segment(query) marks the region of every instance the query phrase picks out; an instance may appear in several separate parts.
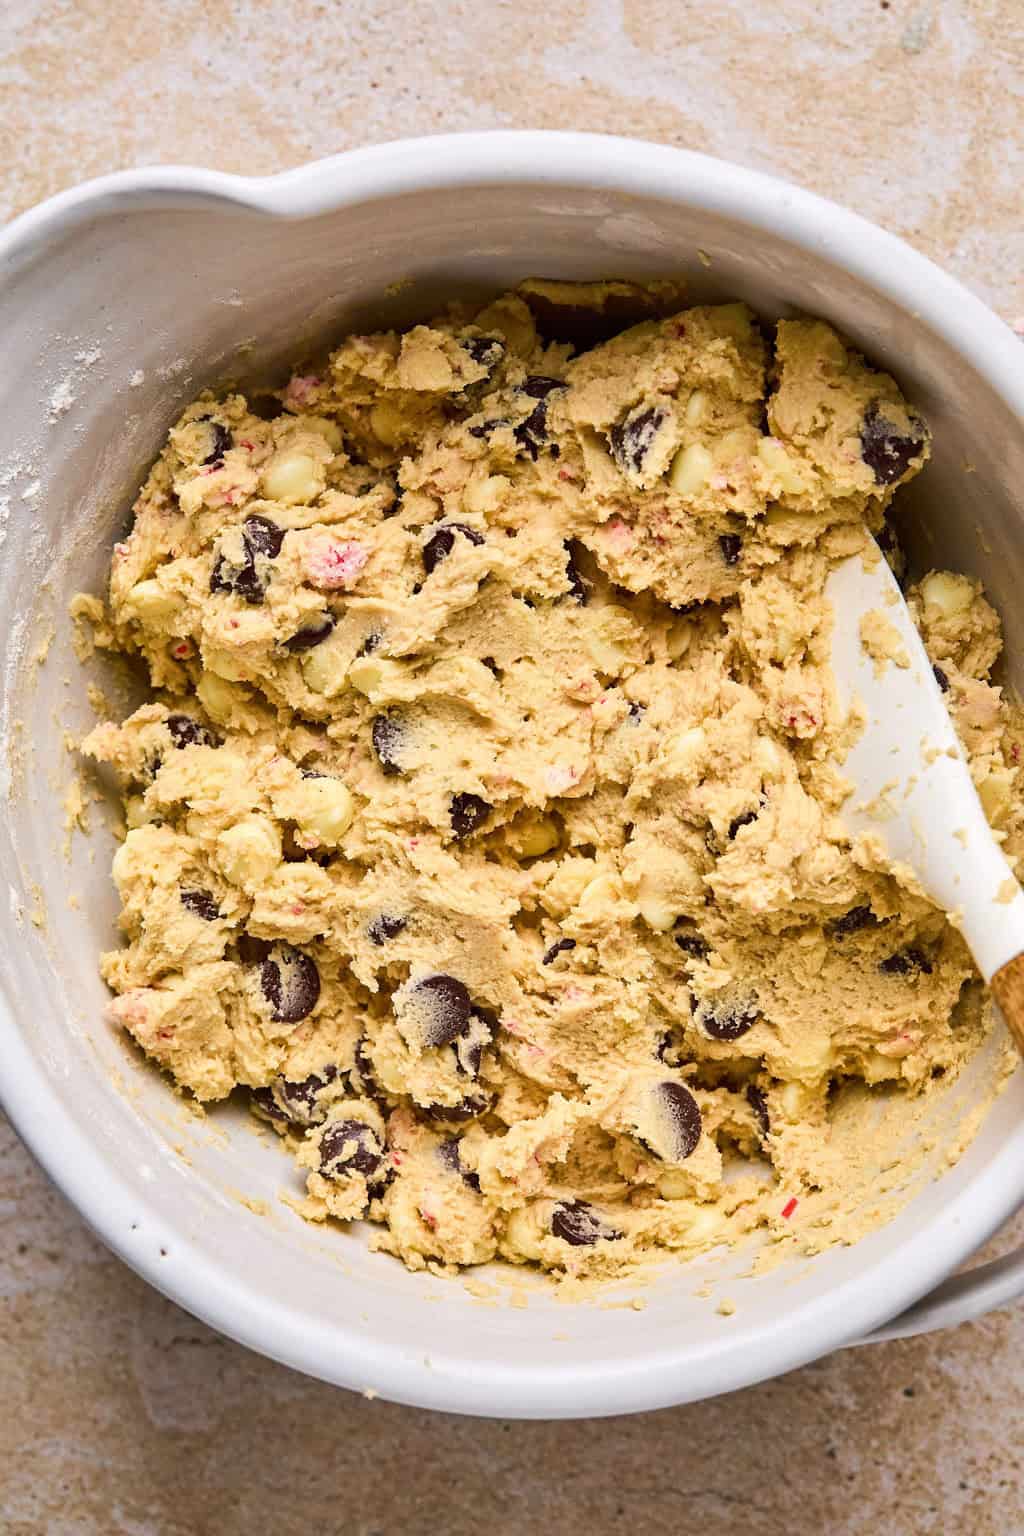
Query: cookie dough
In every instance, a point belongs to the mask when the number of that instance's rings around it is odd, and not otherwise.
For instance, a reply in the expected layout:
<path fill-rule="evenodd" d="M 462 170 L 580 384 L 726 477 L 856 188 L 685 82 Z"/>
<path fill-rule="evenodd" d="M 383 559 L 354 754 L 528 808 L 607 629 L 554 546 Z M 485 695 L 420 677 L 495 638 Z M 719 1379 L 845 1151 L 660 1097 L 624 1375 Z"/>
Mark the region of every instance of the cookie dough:
<path fill-rule="evenodd" d="M 926 463 L 930 434 L 891 378 L 873 369 L 826 323 L 791 318 L 767 332 L 741 303 L 680 310 L 674 285 L 531 283 L 479 309 L 457 307 L 405 334 L 351 335 L 322 366 L 299 369 L 279 392 L 203 396 L 183 413 L 137 499 L 132 530 L 113 552 L 108 602 L 78 601 L 100 645 L 144 661 L 153 698 L 123 722 L 98 725 L 83 750 L 117 774 L 126 830 L 114 863 L 125 945 L 101 959 L 115 1019 L 183 1090 L 208 1103 L 241 1089 L 283 1140 L 305 1178 L 304 1214 L 378 1223 L 377 1242 L 413 1267 L 474 1265 L 498 1256 L 584 1277 L 613 1274 L 645 1256 L 803 1228 L 808 1248 L 851 1236 L 860 1199 L 843 1107 L 882 1085 L 910 1108 L 967 1059 L 991 1028 L 988 1007 L 959 933 L 888 871 L 859 863 L 841 825 L 843 732 L 827 666 L 830 612 L 822 594 L 829 563 L 862 547 L 869 529 L 899 558 L 886 513 L 897 489 Z M 909 594 L 991 818 L 1014 853 L 1021 839 L 1020 725 L 990 675 L 1001 645 L 998 620 L 973 581 L 934 572 Z"/>

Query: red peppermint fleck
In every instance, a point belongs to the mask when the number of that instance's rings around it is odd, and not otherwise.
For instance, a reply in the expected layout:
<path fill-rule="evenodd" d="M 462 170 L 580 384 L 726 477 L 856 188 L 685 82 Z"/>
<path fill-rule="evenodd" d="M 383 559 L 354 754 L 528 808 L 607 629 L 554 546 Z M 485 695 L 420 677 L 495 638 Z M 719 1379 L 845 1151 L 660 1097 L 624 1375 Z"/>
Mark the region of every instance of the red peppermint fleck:
<path fill-rule="evenodd" d="M 302 558 L 305 577 L 314 585 L 324 590 L 336 590 L 348 587 L 354 582 L 367 562 L 368 552 L 355 541 L 340 540 L 330 535 L 321 535 L 309 543 Z"/>
<path fill-rule="evenodd" d="M 306 402 L 312 392 L 320 383 L 319 377 L 314 375 L 304 376 L 295 375 L 291 378 L 285 392 L 286 402 L 294 404 L 302 404 Z"/>
<path fill-rule="evenodd" d="M 123 557 L 128 554 L 129 548 L 128 544 L 124 542 L 115 543 L 114 549 L 116 556 Z"/>
<path fill-rule="evenodd" d="M 186 641 L 182 641 L 172 648 L 172 654 L 175 658 L 180 660 L 187 659 L 192 653 L 192 648 L 190 643 Z"/>
<path fill-rule="evenodd" d="M 431 1231 L 435 1231 L 437 1227 L 437 1219 L 429 1212 L 421 1208 L 419 1212 L 421 1218 Z"/>
<path fill-rule="evenodd" d="M 796 1198 L 791 1198 L 781 1210 L 781 1215 L 783 1219 L 789 1219 L 793 1214 L 797 1208 L 798 1202 Z"/>
<path fill-rule="evenodd" d="M 300 916 L 304 913 L 305 909 L 303 904 L 297 902 L 292 904 L 290 910 L 292 915 L 296 916 Z"/>
<path fill-rule="evenodd" d="M 1011 758 L 1014 763 L 1015 764 L 1019 763 L 1020 757 L 1020 750 L 1018 745 L 1014 744 L 1011 749 Z"/>
<path fill-rule="evenodd" d="M 574 482 L 575 477 L 569 469 L 562 467 L 558 472 L 558 477 L 561 481 L 570 482 Z"/>
<path fill-rule="evenodd" d="M 241 446 L 250 451 L 255 451 L 255 444 L 248 440 L 241 440 Z"/>
<path fill-rule="evenodd" d="M 609 542 L 621 549 L 626 547 L 633 542 L 633 533 L 630 527 L 625 523 L 621 517 L 615 516 L 605 525 L 605 532 Z"/>

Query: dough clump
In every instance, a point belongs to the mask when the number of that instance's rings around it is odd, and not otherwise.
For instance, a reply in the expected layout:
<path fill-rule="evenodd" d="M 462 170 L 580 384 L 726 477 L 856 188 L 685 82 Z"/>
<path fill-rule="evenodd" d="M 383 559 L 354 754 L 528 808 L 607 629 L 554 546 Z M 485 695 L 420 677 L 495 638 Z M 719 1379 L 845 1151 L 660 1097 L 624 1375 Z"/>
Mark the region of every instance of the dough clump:
<path fill-rule="evenodd" d="M 830 679 L 826 571 L 875 533 L 898 560 L 887 509 L 929 455 L 928 429 L 897 388 L 821 321 L 785 319 L 769 334 L 741 303 L 681 309 L 674 285 L 530 283 L 480 309 L 457 307 L 404 333 L 356 335 L 274 393 L 203 395 L 182 414 L 136 500 L 133 529 L 113 551 L 108 604 L 82 600 L 100 645 L 144 662 L 153 697 L 126 720 L 97 725 L 83 750 L 117 774 L 126 831 L 113 865 L 125 944 L 101 959 L 115 1019 L 183 1090 L 208 1103 L 241 1087 L 290 1148 L 306 1180 L 305 1215 L 377 1222 L 377 1242 L 413 1267 L 475 1265 L 496 1256 L 582 1277 L 612 1276 L 645 1256 L 800 1230 L 807 1250 L 850 1237 L 870 1179 L 858 1116 L 879 1084 L 912 1105 L 965 1061 L 990 1030 L 989 1010 L 961 937 L 936 909 L 852 850 L 841 823 L 843 730 Z M 1019 726 L 990 674 L 1000 648 L 999 621 L 973 581 L 934 572 L 909 594 L 994 826 L 1020 844 Z"/>

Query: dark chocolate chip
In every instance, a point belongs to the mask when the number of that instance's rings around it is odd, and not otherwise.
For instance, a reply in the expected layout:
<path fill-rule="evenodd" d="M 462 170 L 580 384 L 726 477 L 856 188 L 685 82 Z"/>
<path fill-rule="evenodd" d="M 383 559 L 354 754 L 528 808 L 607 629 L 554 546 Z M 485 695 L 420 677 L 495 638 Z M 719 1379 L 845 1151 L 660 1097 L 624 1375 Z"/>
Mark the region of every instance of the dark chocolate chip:
<path fill-rule="evenodd" d="M 442 1164 L 450 1171 L 459 1174 L 465 1183 L 477 1193 L 481 1193 L 481 1186 L 478 1174 L 473 1170 L 464 1168 L 461 1158 L 460 1143 L 456 1136 L 439 1144 L 437 1151 Z"/>
<path fill-rule="evenodd" d="M 930 975 L 933 971 L 933 966 L 927 955 L 919 947 L 911 946 L 892 955 L 881 961 L 878 968 L 881 973 L 888 975 L 907 975 L 915 973 Z"/>
<path fill-rule="evenodd" d="M 623 1234 L 606 1223 L 592 1206 L 585 1202 L 576 1200 L 559 1202 L 555 1205 L 551 1218 L 551 1231 L 554 1236 L 573 1246 L 593 1246 L 600 1240 L 616 1241 L 621 1239 Z"/>
<path fill-rule="evenodd" d="M 831 937 L 841 939 L 850 934 L 878 925 L 879 921 L 869 905 L 863 904 L 849 909 L 846 913 L 828 925 L 827 930 Z"/>
<path fill-rule="evenodd" d="M 482 826 L 491 812 L 493 807 L 479 796 L 469 792 L 460 792 L 451 797 L 449 808 L 450 821 L 455 839 L 460 841 L 470 836 Z"/>
<path fill-rule="evenodd" d="M 305 652 L 319 645 L 332 633 L 336 622 L 333 614 L 325 613 L 321 617 L 309 621 L 301 628 L 283 642 L 284 648 L 292 653 Z"/>
<path fill-rule="evenodd" d="M 548 442 L 547 415 L 550 393 L 566 388 L 563 381 L 542 376 L 530 376 L 521 387 L 522 393 L 538 402 L 514 429 L 514 435 L 517 442 L 525 448 L 531 459 L 536 460 L 540 451 Z"/>
<path fill-rule="evenodd" d="M 950 683 L 947 673 L 939 666 L 936 663 L 933 667 L 933 674 L 941 692 L 945 694 L 949 692 L 950 688 Z"/>
<path fill-rule="evenodd" d="M 223 461 L 224 455 L 234 446 L 232 434 L 222 423 L 215 421 L 210 421 L 212 432 L 212 449 L 202 462 L 205 465 L 217 464 Z"/>
<path fill-rule="evenodd" d="M 758 1020 L 759 1014 L 755 1005 L 730 1005 L 722 1003 L 715 1007 L 706 1005 L 698 1011 L 698 1018 L 704 1030 L 711 1038 L 721 1041 L 734 1041 L 746 1034 Z"/>
<path fill-rule="evenodd" d="M 570 938 L 560 938 L 551 945 L 543 955 L 542 964 L 547 965 L 551 964 L 560 953 L 573 950 L 576 946 L 577 940 Z"/>
<path fill-rule="evenodd" d="M 860 435 L 861 457 L 872 471 L 877 485 L 892 485 L 903 477 L 912 462 L 921 454 L 926 442 L 926 435 L 923 424 L 917 420 L 914 424 L 916 430 L 905 432 L 882 414 L 878 402 L 874 402 L 866 409 Z"/>
<path fill-rule="evenodd" d="M 493 1103 L 493 1096 L 483 1093 L 466 1095 L 457 1105 L 451 1106 L 435 1103 L 423 1106 L 423 1113 L 430 1119 L 443 1122 L 460 1123 L 476 1118 L 488 1111 Z"/>
<path fill-rule="evenodd" d="M 381 644 L 383 639 L 383 633 L 379 630 L 374 629 L 369 632 L 364 640 L 357 653 L 360 657 L 372 654 L 377 651 Z"/>
<path fill-rule="evenodd" d="M 360 1037 L 355 1046 L 353 1066 L 349 1071 L 349 1082 L 353 1092 L 365 1097 L 376 1098 L 380 1096 L 380 1092 L 369 1053 L 369 1041 L 365 1035 Z"/>
<path fill-rule="evenodd" d="M 667 1059 L 668 1052 L 674 1046 L 674 1039 L 672 1031 L 666 1031 L 660 1034 L 655 1042 L 653 1053 L 655 1058 L 664 1063 Z"/>
<path fill-rule="evenodd" d="M 690 932 L 681 932 L 673 935 L 676 945 L 685 953 L 699 960 L 703 960 L 707 958 L 710 952 L 710 948 L 706 941 L 698 934 Z"/>
<path fill-rule="evenodd" d="M 176 749 L 182 749 L 195 745 L 214 747 L 219 744 L 211 732 L 192 717 L 181 713 L 174 713 L 167 716 L 165 723 Z"/>
<path fill-rule="evenodd" d="M 646 707 L 637 701 L 630 701 L 626 723 L 632 726 L 638 726 L 646 713 Z"/>
<path fill-rule="evenodd" d="M 396 937 L 407 927 L 408 919 L 404 916 L 382 912 L 369 919 L 366 929 L 367 937 L 371 943 L 377 946 L 382 946 L 390 940 Z"/>
<path fill-rule="evenodd" d="M 386 1181 L 385 1148 L 376 1131 L 366 1123 L 355 1119 L 344 1119 L 330 1124 L 323 1133 L 320 1144 L 320 1170 L 324 1177 L 334 1180 L 356 1173 L 363 1175 L 369 1187 L 378 1187 Z"/>
<path fill-rule="evenodd" d="M 320 1103 L 321 1095 L 338 1076 L 337 1067 L 329 1062 L 318 1073 L 314 1073 L 299 1081 L 293 1081 L 280 1077 L 276 1078 L 269 1091 L 289 1121 L 302 1126 L 310 1126 L 322 1120 L 326 1113 L 326 1107 Z"/>
<path fill-rule="evenodd" d="M 754 810 L 750 810 L 736 817 L 730 822 L 728 830 L 728 836 L 730 840 L 734 839 L 741 828 L 751 824 L 757 820 L 758 812 Z"/>
<path fill-rule="evenodd" d="M 479 439 L 485 439 L 498 429 L 509 426 L 511 422 L 506 418 L 491 418 L 468 427 L 469 434 Z"/>
<path fill-rule="evenodd" d="M 718 537 L 718 542 L 723 561 L 728 566 L 735 566 L 739 561 L 742 549 L 742 538 L 736 534 L 723 534 Z"/>
<path fill-rule="evenodd" d="M 469 355 L 473 362 L 491 371 L 501 360 L 505 352 L 505 347 L 502 341 L 495 337 L 482 336 L 478 337 L 459 337 L 459 344 Z"/>
<path fill-rule="evenodd" d="M 403 771 L 402 764 L 403 750 L 408 742 L 408 733 L 405 725 L 400 716 L 392 713 L 374 716 L 371 728 L 372 745 L 383 772 L 390 777 L 399 774 Z"/>
<path fill-rule="evenodd" d="M 768 1136 L 770 1129 L 770 1120 L 766 1097 L 762 1089 L 754 1084 L 749 1084 L 746 1090 L 746 1099 L 753 1113 L 762 1137 Z"/>
<path fill-rule="evenodd" d="M 289 1118 L 277 1102 L 272 1089 L 268 1087 L 262 1087 L 251 1091 L 251 1105 L 261 1117 L 271 1120 L 287 1123 Z"/>
<path fill-rule="evenodd" d="M 448 556 L 454 547 L 456 534 L 461 534 L 471 543 L 478 546 L 484 544 L 485 539 L 478 531 L 466 525 L 458 523 L 441 525 L 422 548 L 422 561 L 427 574 L 432 573 L 438 564 Z"/>
<path fill-rule="evenodd" d="M 193 889 L 181 889 L 180 894 L 180 899 L 183 906 L 195 915 L 207 921 L 213 921 L 219 918 L 221 914 L 216 900 L 208 890 L 200 888 Z"/>
<path fill-rule="evenodd" d="M 485 1047 L 491 1044 L 494 1032 L 498 1025 L 497 1017 L 489 1009 L 473 1008 L 467 1028 L 452 1042 L 458 1071 L 474 1079 L 479 1075 Z"/>
<path fill-rule="evenodd" d="M 246 520 L 242 529 L 244 556 L 241 566 L 232 564 L 222 554 L 218 556 L 211 575 L 210 591 L 232 591 L 248 602 L 257 603 L 262 601 L 267 585 L 266 573 L 258 570 L 256 564 L 257 555 L 267 560 L 275 558 L 280 553 L 285 532 L 268 518 L 255 515 Z"/>
<path fill-rule="evenodd" d="M 262 555 L 269 559 L 276 558 L 280 553 L 283 543 L 284 531 L 270 519 L 256 514 L 246 519 L 243 525 L 243 537 L 251 552 Z"/>
<path fill-rule="evenodd" d="M 218 554 L 211 571 L 210 582 L 210 593 L 222 592 L 229 592 L 234 590 L 234 579 L 239 568 L 229 565 L 223 555 Z"/>
<path fill-rule="evenodd" d="M 567 556 L 566 567 L 566 574 L 569 585 L 569 593 L 580 606 L 586 605 L 588 598 L 588 590 L 576 561 L 576 554 L 572 542 L 566 542 L 565 547 Z"/>
<path fill-rule="evenodd" d="M 463 983 L 449 975 L 439 973 L 422 978 L 409 990 L 422 1021 L 422 1043 L 425 1048 L 436 1048 L 450 1044 L 465 1031 L 470 1021 L 471 1007 L 470 995 Z"/>
<path fill-rule="evenodd" d="M 613 459 L 624 474 L 642 475 L 644 471 L 647 459 L 667 414 L 661 407 L 649 407 L 635 410 L 610 429 L 609 442 Z"/>
<path fill-rule="evenodd" d="M 699 1143 L 702 1131 L 702 1116 L 696 1100 L 687 1088 L 675 1081 L 666 1081 L 657 1085 L 653 1091 L 659 1116 L 667 1130 L 668 1142 L 665 1152 L 668 1160 L 676 1162 L 684 1161 L 693 1153 Z"/>
<path fill-rule="evenodd" d="M 271 1015 L 275 1022 L 295 1023 L 306 1017 L 317 1003 L 321 988 L 319 972 L 313 958 L 284 942 L 273 945 L 260 967 L 260 986 L 271 1008 Z"/>
<path fill-rule="evenodd" d="M 534 399 L 545 399 L 553 392 L 567 388 L 565 381 L 549 376 L 538 376 L 528 376 L 520 387 L 521 392 Z"/>

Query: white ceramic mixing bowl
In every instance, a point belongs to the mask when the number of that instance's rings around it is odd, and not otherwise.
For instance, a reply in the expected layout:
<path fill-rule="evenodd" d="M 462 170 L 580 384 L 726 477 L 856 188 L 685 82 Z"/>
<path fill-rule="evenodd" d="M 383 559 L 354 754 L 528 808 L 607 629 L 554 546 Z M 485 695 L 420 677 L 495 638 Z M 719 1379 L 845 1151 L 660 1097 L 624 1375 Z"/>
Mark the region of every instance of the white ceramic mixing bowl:
<path fill-rule="evenodd" d="M 311 1374 L 402 1401 L 471 1413 L 544 1417 L 605 1414 L 667 1405 L 739 1387 L 859 1339 L 919 1331 L 973 1316 L 1024 1291 L 1021 1255 L 941 1284 L 1012 1212 L 1024 1191 L 1024 1072 L 996 1104 L 961 1162 L 921 1189 L 896 1219 L 857 1245 L 748 1279 L 735 1255 L 668 1266 L 640 1309 L 556 1302 L 540 1284 L 525 1308 L 471 1297 L 461 1283 L 408 1273 L 349 1233 L 304 1225 L 277 1197 L 293 1173 L 281 1150 L 253 1136 L 248 1117 L 229 1108 L 197 1121 L 105 1022 L 96 954 L 115 940 L 109 833 L 75 839 L 70 867 L 64 859 L 61 802 L 74 767 L 61 736 L 92 721 L 64 617 L 71 593 L 101 587 L 111 541 L 124 525 L 132 494 L 178 410 L 203 384 L 270 370 L 301 349 L 351 327 L 408 322 L 454 292 L 489 293 L 526 275 L 576 277 L 690 274 L 693 299 L 742 297 L 770 317 L 799 308 L 829 317 L 877 361 L 892 367 L 935 429 L 936 459 L 906 498 L 921 557 L 982 575 L 1005 617 L 1011 661 L 1024 657 L 1024 527 L 1018 500 L 1024 481 L 1024 350 L 993 314 L 909 247 L 843 210 L 764 176 L 683 152 L 607 137 L 524 133 L 439 138 L 380 146 L 261 181 L 174 167 L 114 175 L 52 199 L 0 234 L 0 502 L 7 534 L 0 559 L 0 610 L 5 615 L 2 712 L 11 795 L 0 828 L 0 864 L 9 893 L 0 961 L 0 1094 L 9 1116 L 42 1165 L 105 1241 L 154 1285 L 225 1333 Z M 980 1095 L 985 1064 L 977 1062 L 954 1092 Z M 45 665 L 35 654 L 52 633 Z"/>

